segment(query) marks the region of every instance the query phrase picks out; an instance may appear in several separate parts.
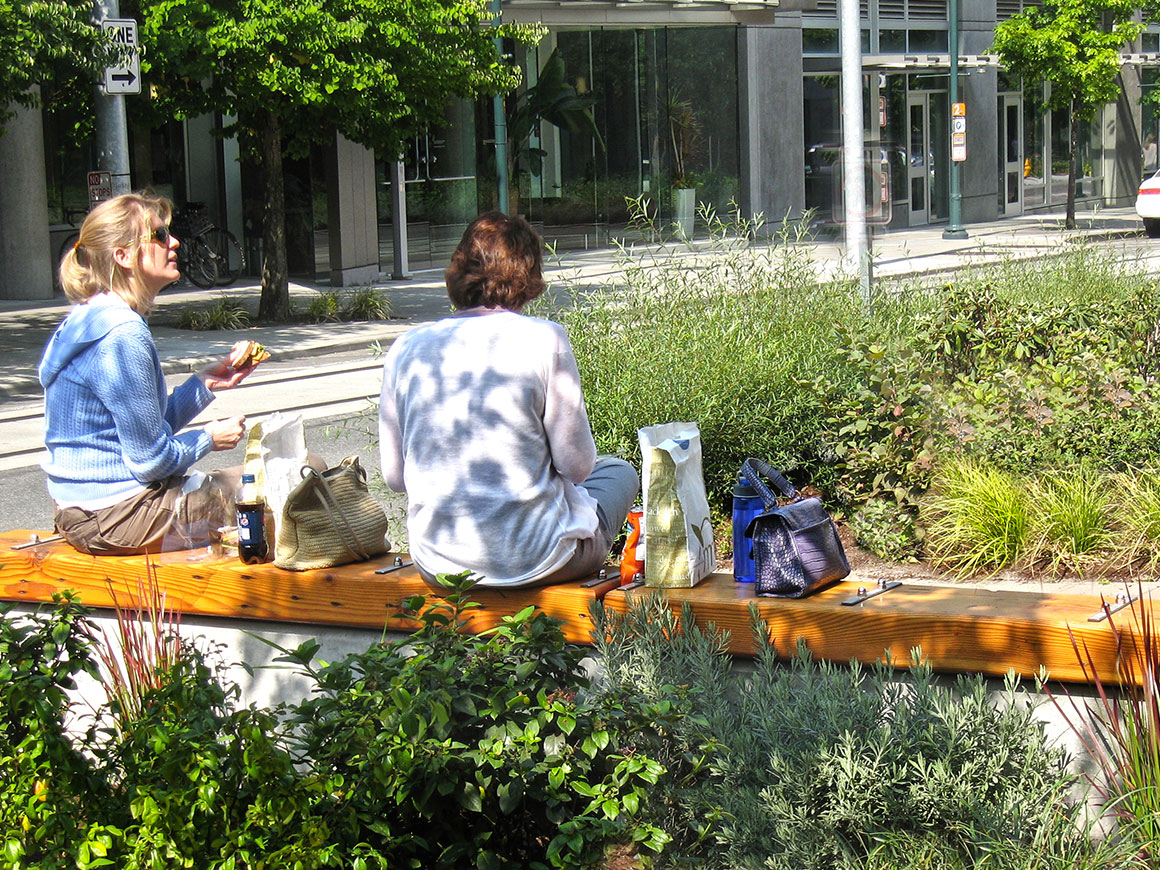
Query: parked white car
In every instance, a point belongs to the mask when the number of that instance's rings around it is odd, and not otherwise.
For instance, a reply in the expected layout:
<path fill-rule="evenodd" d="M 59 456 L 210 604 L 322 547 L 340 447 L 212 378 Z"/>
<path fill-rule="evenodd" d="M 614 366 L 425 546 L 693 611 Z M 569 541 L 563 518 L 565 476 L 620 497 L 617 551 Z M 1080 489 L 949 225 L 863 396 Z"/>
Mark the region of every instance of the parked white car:
<path fill-rule="evenodd" d="M 1160 169 L 1156 173 L 1141 183 L 1136 201 L 1136 212 L 1142 218 L 1146 234 L 1151 238 L 1160 238 Z"/>

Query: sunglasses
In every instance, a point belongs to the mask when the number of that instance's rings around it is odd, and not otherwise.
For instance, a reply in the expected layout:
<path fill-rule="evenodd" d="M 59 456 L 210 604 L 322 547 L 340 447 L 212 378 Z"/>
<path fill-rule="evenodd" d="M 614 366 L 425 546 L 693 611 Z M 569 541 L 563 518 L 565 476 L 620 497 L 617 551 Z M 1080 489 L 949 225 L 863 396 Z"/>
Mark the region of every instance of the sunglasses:
<path fill-rule="evenodd" d="M 158 227 L 151 233 L 141 238 L 145 241 L 155 241 L 162 245 L 167 245 L 171 237 L 169 226 L 163 225 Z"/>

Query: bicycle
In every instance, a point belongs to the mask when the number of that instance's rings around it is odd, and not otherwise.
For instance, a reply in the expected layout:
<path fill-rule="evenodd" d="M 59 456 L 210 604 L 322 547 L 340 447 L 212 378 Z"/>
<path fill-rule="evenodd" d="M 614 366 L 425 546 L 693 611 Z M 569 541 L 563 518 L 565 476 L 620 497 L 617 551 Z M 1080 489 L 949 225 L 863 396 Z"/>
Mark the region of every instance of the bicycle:
<path fill-rule="evenodd" d="M 187 202 L 173 217 L 173 232 L 181 243 L 177 252 L 179 270 L 196 286 L 203 288 L 229 286 L 235 282 L 245 266 L 244 254 L 236 238 L 229 230 L 218 227 L 208 216 L 204 202 Z"/>
<path fill-rule="evenodd" d="M 74 247 L 79 240 L 79 231 L 80 225 L 88 213 L 88 208 L 75 209 L 62 207 L 63 222 L 70 225 L 74 230 L 65 239 L 58 250 L 56 265 L 58 267 L 65 254 Z"/>

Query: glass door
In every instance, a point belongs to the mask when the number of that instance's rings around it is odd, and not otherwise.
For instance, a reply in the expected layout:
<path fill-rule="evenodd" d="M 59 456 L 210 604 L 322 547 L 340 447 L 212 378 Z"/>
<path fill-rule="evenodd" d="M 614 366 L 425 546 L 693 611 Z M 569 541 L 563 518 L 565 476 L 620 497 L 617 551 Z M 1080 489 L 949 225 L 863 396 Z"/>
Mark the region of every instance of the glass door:
<path fill-rule="evenodd" d="M 1023 178 L 1031 173 L 1031 155 L 1024 153 L 1022 113 L 1022 100 L 1018 94 L 1007 94 L 999 96 L 999 186 L 1001 213 L 1006 216 L 1015 216 L 1023 214 Z"/>
<path fill-rule="evenodd" d="M 907 98 L 908 142 L 909 226 L 928 224 L 931 218 L 930 205 L 930 180 L 931 170 L 929 164 L 932 158 L 930 140 L 929 95 L 925 93 L 910 93 Z"/>

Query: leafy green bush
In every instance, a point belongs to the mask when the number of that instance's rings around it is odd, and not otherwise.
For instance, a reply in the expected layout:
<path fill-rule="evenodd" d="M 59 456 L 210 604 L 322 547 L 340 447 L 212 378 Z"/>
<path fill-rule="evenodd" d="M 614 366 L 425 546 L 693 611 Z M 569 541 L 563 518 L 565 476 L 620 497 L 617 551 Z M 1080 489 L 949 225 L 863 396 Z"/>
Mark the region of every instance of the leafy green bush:
<path fill-rule="evenodd" d="M 0 607 L 0 772 L 0 824 L 3 840 L 0 852 L 0 868 L 64 866 L 63 856 L 75 849 L 91 848 L 90 841 L 100 844 L 106 839 L 101 832 L 78 827 L 77 820 L 99 817 L 105 796 L 113 788 L 107 773 L 84 752 L 84 738 L 79 746 L 64 728 L 70 704 L 67 692 L 76 687 L 76 678 L 83 674 L 95 678 L 98 674 L 84 608 L 69 594 L 55 599 L 57 607 L 50 613 L 37 613 L 24 617 L 12 616 L 10 606 Z"/>
<path fill-rule="evenodd" d="M 341 296 L 339 290 L 326 290 L 319 292 L 308 301 L 305 311 L 305 315 L 312 323 L 334 323 L 342 321 L 342 311 Z"/>
<path fill-rule="evenodd" d="M 452 579 L 451 605 L 408 611 L 423 627 L 406 641 L 379 645 L 336 664 L 315 669 L 310 663 L 319 646 L 313 641 L 283 655 L 318 680 L 314 698 L 278 711 L 237 707 L 239 688 L 222 680 L 209 655 L 186 643 L 139 693 L 139 704 L 119 706 L 115 721 L 101 709 L 89 730 L 73 735 L 64 728 L 71 715 L 66 691 L 81 672 L 100 679 L 85 610 L 68 598 L 53 614 L 0 621 L 0 818 L 5 824 L 0 867 L 236 868 L 393 867 L 578 867 L 591 865 L 613 841 L 655 853 L 669 838 L 644 818 L 643 805 L 663 770 L 650 751 L 676 716 L 669 702 L 650 703 L 628 690 L 587 695 L 580 650 L 565 643 L 558 622 L 528 608 L 482 636 L 460 634 L 469 581 Z"/>
<path fill-rule="evenodd" d="M 914 511 L 902 507 L 891 499 L 872 499 L 863 503 L 848 520 L 851 532 L 857 545 L 881 558 L 902 562 L 916 560 L 922 553 L 922 531 L 916 523 Z"/>
<path fill-rule="evenodd" d="M 837 493 L 846 504 L 859 504 L 871 499 L 892 498 L 900 511 L 911 510 L 928 487 L 934 466 L 937 420 L 933 412 L 934 374 L 924 364 L 922 357 L 905 346 L 889 346 L 866 338 L 849 328 L 840 328 L 830 364 L 814 379 L 813 388 L 824 408 L 825 436 L 841 469 Z"/>
<path fill-rule="evenodd" d="M 599 857 L 606 841 L 625 840 L 656 851 L 668 839 L 660 829 L 639 821 L 642 805 L 662 770 L 647 751 L 653 729 L 672 718 L 665 705 L 646 704 L 629 691 L 587 697 L 577 692 L 586 683 L 580 663 L 584 652 L 565 643 L 559 624 L 528 607 L 482 637 L 459 633 L 460 613 L 430 609 L 420 615 L 425 626 L 406 642 L 380 645 L 319 671 L 316 696 L 294 710 L 295 755 L 340 787 L 341 795 L 330 809 L 329 824 L 342 841 L 373 853 L 392 866 L 579 866 Z M 462 580 L 450 600 L 458 605 L 463 588 Z"/>
<path fill-rule="evenodd" d="M 681 697 L 690 709 L 672 742 L 685 764 L 667 763 L 669 772 L 653 795 L 653 805 L 664 808 L 673 843 L 663 857 L 670 863 L 710 867 L 822 868 L 937 866 L 973 867 L 986 860 L 984 844 L 1005 844 L 1009 862 L 993 866 L 1036 866 L 1039 854 L 1063 854 L 1080 867 L 1093 848 L 1076 834 L 1077 813 L 1064 799 L 1074 780 L 1063 772 L 1063 751 L 1049 747 L 1032 705 L 1011 677 L 998 704 L 977 675 L 946 684 L 935 679 L 929 664 L 914 664 L 903 674 L 888 664 L 869 669 L 815 662 L 802 646 L 788 666 L 778 661 L 765 625 L 755 618 L 753 628 L 759 651 L 751 669 L 737 667 L 714 630 L 696 627 L 687 610 L 678 618 L 657 595 L 635 601 L 624 616 L 595 609 L 597 639 L 610 687 L 636 689 L 651 697 Z M 926 865 L 916 861 L 920 842 L 939 861 Z"/>

